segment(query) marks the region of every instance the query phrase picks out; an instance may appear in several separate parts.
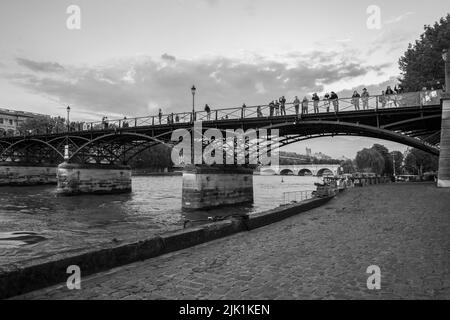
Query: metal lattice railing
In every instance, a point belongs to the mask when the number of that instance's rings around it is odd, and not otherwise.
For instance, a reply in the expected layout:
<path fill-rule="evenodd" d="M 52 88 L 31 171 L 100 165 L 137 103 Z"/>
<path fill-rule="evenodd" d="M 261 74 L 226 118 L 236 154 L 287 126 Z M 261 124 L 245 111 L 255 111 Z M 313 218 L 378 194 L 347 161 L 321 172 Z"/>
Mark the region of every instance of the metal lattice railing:
<path fill-rule="evenodd" d="M 281 117 L 291 115 L 337 113 L 368 110 L 378 110 L 392 108 L 425 106 L 432 105 L 439 105 L 442 94 L 442 90 L 427 91 L 413 92 L 389 95 L 377 95 L 364 98 L 342 98 L 333 100 L 301 101 L 298 103 L 287 103 L 283 106 L 263 105 L 216 109 L 209 112 L 204 111 L 161 114 L 152 116 L 92 122 L 80 122 L 75 125 L 68 126 L 71 132 L 83 131 L 106 130 L 115 130 L 119 128 L 139 127 L 161 125 L 168 125 L 180 123 L 191 123 L 193 120 L 198 121 L 217 121 L 224 120 L 271 117 Z M 41 134 L 46 132 L 29 132 L 30 135 Z M 45 133 L 58 133 L 53 131 Z"/>
<path fill-rule="evenodd" d="M 282 203 L 281 204 L 285 206 L 286 205 L 298 203 L 312 198 L 313 196 L 313 191 L 311 190 L 305 190 L 303 191 L 298 191 L 284 192 L 281 199 Z"/>

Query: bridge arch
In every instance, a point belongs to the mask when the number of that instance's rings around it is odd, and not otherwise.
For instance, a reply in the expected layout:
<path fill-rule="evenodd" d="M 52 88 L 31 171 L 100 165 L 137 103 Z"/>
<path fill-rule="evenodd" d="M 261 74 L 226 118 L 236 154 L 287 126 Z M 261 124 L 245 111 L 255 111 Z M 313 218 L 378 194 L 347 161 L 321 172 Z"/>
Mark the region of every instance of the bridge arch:
<path fill-rule="evenodd" d="M 284 169 L 280 171 L 280 175 L 294 175 L 294 172 L 292 170 L 288 169 Z"/>
<path fill-rule="evenodd" d="M 23 139 L 15 142 L 11 144 L 2 151 L 0 155 L 0 158 L 3 158 L 8 155 L 9 152 L 14 152 L 15 148 L 17 148 L 19 145 L 26 144 L 25 149 L 30 148 L 33 144 L 29 143 L 32 142 L 35 144 L 39 144 L 43 145 L 48 148 L 52 151 L 54 151 L 58 157 L 59 158 L 64 159 L 64 155 L 56 148 L 51 144 L 43 140 L 35 138 L 30 138 L 26 139 Z"/>
<path fill-rule="evenodd" d="M 299 176 L 312 176 L 313 174 L 313 173 L 310 169 L 304 168 L 302 169 L 300 169 L 298 173 Z"/>
<path fill-rule="evenodd" d="M 333 171 L 327 168 L 322 168 L 317 171 L 317 176 L 320 177 L 324 176 L 325 175 L 334 175 Z"/>
<path fill-rule="evenodd" d="M 401 133 L 377 127 L 359 124 L 345 122 L 331 121 L 300 121 L 297 123 L 284 123 L 272 125 L 267 128 L 274 129 L 280 129 L 280 135 L 286 135 L 284 136 L 294 135 L 294 138 L 289 138 L 281 139 L 280 142 L 284 146 L 301 141 L 316 138 L 328 136 L 339 136 L 344 135 L 361 136 L 381 139 L 395 142 L 419 149 L 428 153 L 435 155 L 439 155 L 439 148 L 433 145 L 427 143 L 420 139 L 411 137 Z"/>
<path fill-rule="evenodd" d="M 159 144 L 168 144 L 164 140 L 157 138 L 160 136 L 154 137 L 148 135 L 132 132 L 115 132 L 100 136 L 86 142 L 76 149 L 70 156 L 68 160 L 69 161 L 73 160 L 75 157 L 79 156 L 82 151 L 94 146 L 98 143 L 106 142 L 110 143 L 122 139 L 131 144 L 132 145 L 125 149 L 121 150 L 121 154 L 113 154 L 115 153 L 107 149 L 107 152 L 117 161 L 121 161 L 120 157 L 126 153 L 132 151 L 133 149 L 137 149 L 131 156 L 127 157 L 128 161 L 142 152 L 147 149 Z M 170 133 L 165 133 L 159 136 L 167 135 Z"/>

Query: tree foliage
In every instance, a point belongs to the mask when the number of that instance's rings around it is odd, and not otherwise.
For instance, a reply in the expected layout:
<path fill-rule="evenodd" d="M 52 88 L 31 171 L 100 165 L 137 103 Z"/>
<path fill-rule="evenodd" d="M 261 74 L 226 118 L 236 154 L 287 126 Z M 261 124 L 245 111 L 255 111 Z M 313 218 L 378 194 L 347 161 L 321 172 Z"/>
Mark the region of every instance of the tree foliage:
<path fill-rule="evenodd" d="M 394 160 L 393 166 L 395 162 L 395 172 L 397 175 L 401 173 L 402 172 L 403 158 L 404 158 L 402 153 L 399 151 L 394 151 L 390 154 L 392 154 Z"/>
<path fill-rule="evenodd" d="M 399 65 L 402 75 L 399 81 L 403 88 L 407 91 L 418 91 L 425 87 L 429 88 L 438 86 L 438 81 L 442 86 L 445 82 L 444 62 L 442 58 L 442 50 L 450 48 L 450 13 L 444 18 L 442 18 L 432 26 L 428 25 L 424 25 L 424 32 L 414 44 L 409 44 L 408 48 L 404 54 L 399 60 Z"/>
<path fill-rule="evenodd" d="M 60 117 L 40 116 L 35 116 L 37 117 L 30 118 L 20 123 L 18 127 L 18 131 L 22 134 L 31 133 L 49 133 L 62 132 L 66 130 L 66 123 L 65 119 Z"/>
<path fill-rule="evenodd" d="M 355 172 L 356 170 L 355 166 L 352 160 L 349 159 L 344 161 L 341 164 L 342 169 L 344 174 L 350 174 Z"/>
<path fill-rule="evenodd" d="M 358 152 L 355 159 L 355 162 L 359 171 L 366 172 L 371 172 L 382 175 L 385 165 L 384 158 L 378 151 L 372 148 L 368 149 L 369 148 L 365 148 Z"/>
<path fill-rule="evenodd" d="M 373 144 L 372 149 L 376 150 L 383 157 L 384 161 L 384 167 L 382 171 L 382 174 L 390 175 L 393 174 L 393 165 L 392 156 L 389 152 L 389 151 L 384 145 L 378 144 Z"/>
<path fill-rule="evenodd" d="M 147 169 L 158 170 L 166 168 L 171 168 L 173 164 L 171 158 L 171 148 L 165 145 L 157 145 L 144 151 L 131 160 L 129 164 L 132 168 L 139 169 Z"/>
<path fill-rule="evenodd" d="M 412 148 L 414 149 L 410 149 L 405 158 L 405 169 L 408 173 L 413 174 L 418 174 L 420 175 L 426 172 L 437 171 L 438 169 L 438 157 L 425 152 L 418 149 Z"/>

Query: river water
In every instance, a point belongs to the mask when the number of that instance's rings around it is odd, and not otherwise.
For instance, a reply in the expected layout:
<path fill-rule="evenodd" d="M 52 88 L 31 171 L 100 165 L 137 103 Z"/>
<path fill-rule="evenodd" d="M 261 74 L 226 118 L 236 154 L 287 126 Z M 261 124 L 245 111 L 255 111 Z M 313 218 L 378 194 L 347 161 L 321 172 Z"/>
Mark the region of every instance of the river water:
<path fill-rule="evenodd" d="M 209 217 L 237 214 L 250 214 L 274 208 L 282 204 L 283 192 L 314 190 L 314 182 L 320 182 L 322 178 L 293 176 L 254 176 L 254 196 L 255 200 L 253 205 L 237 206 L 210 210 L 187 212 L 181 211 L 181 198 L 182 176 L 133 176 L 132 186 L 133 192 L 125 195 L 88 195 L 69 197 L 56 197 L 55 186 L 13 187 L 0 187 L 0 265 L 30 259 L 49 256 L 57 252 L 73 251 L 109 243 L 142 239 L 171 230 L 182 229 L 186 220 L 205 220 Z"/>

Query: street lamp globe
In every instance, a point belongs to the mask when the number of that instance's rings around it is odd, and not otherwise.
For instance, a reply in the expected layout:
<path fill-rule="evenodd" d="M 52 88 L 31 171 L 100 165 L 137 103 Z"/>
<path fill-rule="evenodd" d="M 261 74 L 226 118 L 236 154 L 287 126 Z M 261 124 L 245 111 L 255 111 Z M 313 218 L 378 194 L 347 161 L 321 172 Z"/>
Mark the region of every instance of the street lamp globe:
<path fill-rule="evenodd" d="M 448 58 L 449 58 L 448 51 L 449 50 L 445 49 L 442 51 L 442 59 L 446 62 L 450 62 Z"/>
<path fill-rule="evenodd" d="M 192 95 L 195 95 L 196 89 L 197 88 L 193 85 L 191 89 Z"/>

